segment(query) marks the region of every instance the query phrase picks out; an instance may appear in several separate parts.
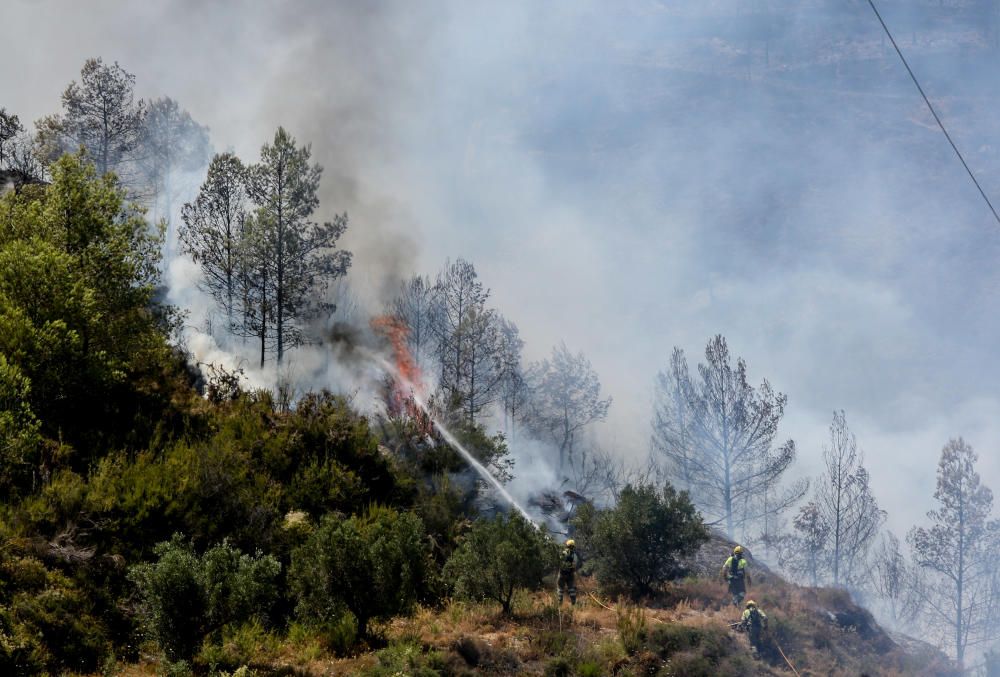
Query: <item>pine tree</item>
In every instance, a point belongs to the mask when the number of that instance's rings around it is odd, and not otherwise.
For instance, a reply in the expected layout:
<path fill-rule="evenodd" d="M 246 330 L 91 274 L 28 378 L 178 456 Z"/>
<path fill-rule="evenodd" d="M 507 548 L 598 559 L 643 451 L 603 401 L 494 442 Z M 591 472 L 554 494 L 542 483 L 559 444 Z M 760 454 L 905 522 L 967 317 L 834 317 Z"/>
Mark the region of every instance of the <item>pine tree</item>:
<path fill-rule="evenodd" d="M 251 301 L 249 295 L 252 290 L 248 284 L 243 242 L 245 238 L 246 222 L 250 206 L 246 184 L 246 169 L 238 157 L 229 152 L 215 156 L 210 164 L 207 176 L 194 202 L 185 204 L 181 213 L 184 224 L 180 229 L 179 236 L 182 249 L 200 265 L 203 275 L 202 287 L 216 302 L 226 316 L 229 328 L 242 336 L 247 334 L 246 310 Z"/>
<path fill-rule="evenodd" d="M 44 118 L 38 123 L 40 144 L 48 160 L 54 160 L 64 153 L 76 151 L 79 146 L 86 148 L 89 157 L 101 175 L 114 170 L 125 183 L 131 185 L 133 177 L 126 164 L 132 161 L 139 146 L 146 110 L 146 103 L 134 98 L 135 75 L 127 72 L 116 61 L 111 67 L 98 58 L 87 59 L 82 69 L 80 82 L 72 82 L 62 94 L 63 114 Z"/>
<path fill-rule="evenodd" d="M 937 472 L 937 486 L 934 496 L 940 506 L 926 514 L 932 523 L 929 528 L 915 527 L 908 535 L 913 561 L 931 578 L 924 591 L 931 629 L 939 631 L 946 646 L 950 646 L 960 667 L 963 667 L 967 649 L 993 640 L 998 636 L 994 574 L 995 562 L 994 550 L 1000 524 L 992 518 L 993 495 L 990 489 L 982 485 L 975 467 L 977 453 L 961 438 L 950 440 L 943 448 Z"/>
<path fill-rule="evenodd" d="M 337 241 L 347 228 L 347 214 L 337 215 L 329 222 L 318 223 L 310 220 L 319 203 L 318 192 L 322 170 L 318 164 L 309 164 L 311 153 L 309 146 L 299 147 L 289 133 L 279 126 L 272 143 L 263 145 L 260 162 L 248 171 L 251 197 L 258 206 L 255 235 L 249 243 L 253 250 L 248 256 L 256 263 L 249 268 L 258 271 L 258 278 L 253 286 L 261 296 L 256 324 L 262 347 L 261 365 L 271 344 L 280 365 L 288 348 L 305 343 L 303 324 L 335 309 L 334 305 L 325 300 L 325 293 L 331 281 L 345 274 L 351 262 L 351 252 L 336 249 Z"/>

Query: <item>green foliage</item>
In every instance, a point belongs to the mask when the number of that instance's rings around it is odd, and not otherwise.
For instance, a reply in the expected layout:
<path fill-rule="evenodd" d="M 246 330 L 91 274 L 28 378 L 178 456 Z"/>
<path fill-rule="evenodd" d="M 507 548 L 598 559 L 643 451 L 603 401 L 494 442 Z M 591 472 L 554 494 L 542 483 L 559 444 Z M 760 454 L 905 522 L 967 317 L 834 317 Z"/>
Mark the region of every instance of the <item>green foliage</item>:
<path fill-rule="evenodd" d="M 462 544 L 445 564 L 444 579 L 452 583 L 457 596 L 472 599 L 489 599 L 500 603 L 505 614 L 510 615 L 515 588 L 520 587 L 536 589 L 541 586 L 543 576 L 555 569 L 556 547 L 545 535 L 518 514 L 496 516 L 492 519 L 481 519 L 474 523 Z"/>
<path fill-rule="evenodd" d="M 360 506 L 376 503 L 393 505 L 408 504 L 412 501 L 412 489 L 387 457 L 379 451 L 378 444 L 366 418 L 352 410 L 347 399 L 324 392 L 303 395 L 292 413 L 272 423 L 273 403 L 261 413 L 260 403 L 254 403 L 257 414 L 266 417 L 248 429 L 232 427 L 222 431 L 223 437 L 233 437 L 256 446 L 262 464 L 277 481 L 286 486 L 286 508 L 304 510 L 317 518 L 330 511 L 358 512 Z M 236 421 L 242 426 L 248 422 Z"/>
<path fill-rule="evenodd" d="M 681 573 L 677 560 L 696 551 L 708 538 L 708 532 L 686 492 L 678 492 L 667 483 L 661 492 L 651 486 L 627 487 L 623 490 L 615 507 L 604 510 L 597 510 L 588 505 L 582 507 L 573 520 L 578 533 L 601 584 L 606 587 L 623 589 L 636 598 L 652 594 L 659 585 Z"/>
<path fill-rule="evenodd" d="M 301 620 L 324 627 L 340 622 L 346 610 L 357 620 L 358 633 L 366 634 L 369 620 L 386 618 L 409 611 L 416 602 L 426 582 L 429 559 L 420 519 L 411 513 L 400 513 L 388 508 L 374 507 L 363 516 L 344 519 L 335 515 L 327 516 L 306 543 L 292 553 L 289 583 L 297 601 L 297 612 Z"/>
<path fill-rule="evenodd" d="M 545 677 L 570 677 L 573 673 L 573 665 L 569 658 L 564 656 L 559 656 L 549 660 L 545 665 L 543 673 Z"/>
<path fill-rule="evenodd" d="M 276 580 L 280 570 L 280 563 L 271 556 L 263 555 L 250 556 L 240 552 L 225 542 L 208 550 L 200 557 L 179 533 L 170 541 L 159 544 L 156 548 L 158 559 L 155 563 L 139 565 L 131 569 L 130 576 L 138 588 L 143 604 L 143 610 L 151 629 L 170 660 L 191 659 L 207 634 L 221 630 L 224 626 L 266 616 L 277 596 Z"/>
<path fill-rule="evenodd" d="M 160 413 L 171 407 L 172 380 L 164 375 L 173 358 L 165 340 L 164 314 L 154 311 L 153 292 L 158 279 L 160 234 L 151 230 L 138 210 L 125 204 L 123 192 L 112 175 L 97 178 L 93 167 L 79 155 L 66 155 L 52 166 L 52 183 L 43 190 L 12 192 L 0 197 L 0 352 L 7 364 L 0 380 L 9 391 L 13 382 L 25 405 L 15 416 L 37 418 L 39 434 L 65 442 L 84 452 L 76 468 L 85 467 L 87 458 L 97 451 L 128 441 L 147 440 L 160 423 Z"/>
<path fill-rule="evenodd" d="M 620 642 L 628 654 L 635 654 L 642 646 L 647 634 L 647 624 L 644 609 L 640 607 L 621 602 L 616 609 L 616 625 Z"/>
<path fill-rule="evenodd" d="M 564 631 L 547 629 L 541 629 L 532 634 L 532 643 L 542 654 L 552 656 L 563 654 L 572 648 L 575 643 L 575 637 L 572 633 Z"/>
<path fill-rule="evenodd" d="M 361 672 L 364 677 L 394 677 L 398 675 L 404 675 L 416 677 L 438 677 L 452 673 L 448 668 L 445 658 L 438 652 L 431 651 L 425 654 L 418 642 L 400 642 L 391 644 L 377 653 L 378 661 L 377 665 Z"/>
<path fill-rule="evenodd" d="M 16 365 L 9 363 L 5 355 L 0 352 L 0 489 L 5 489 L 9 492 L 30 486 L 37 465 L 41 442 L 38 430 L 40 426 L 29 405 L 30 382 Z"/>
<path fill-rule="evenodd" d="M 15 675 L 37 674 L 46 670 L 56 672 L 67 670 L 86 672 L 95 671 L 110 647 L 106 626 L 95 614 L 95 609 L 90 596 L 68 577 L 46 568 L 40 561 L 31 557 L 8 558 L 0 564 L 0 643 L 0 673 Z"/>
<path fill-rule="evenodd" d="M 217 642 L 209 639 L 204 642 L 196 662 L 202 665 L 236 668 L 253 663 L 265 663 L 275 658 L 279 648 L 280 640 L 275 634 L 267 630 L 258 617 L 249 622 L 236 625 L 229 625 L 223 628 Z"/>

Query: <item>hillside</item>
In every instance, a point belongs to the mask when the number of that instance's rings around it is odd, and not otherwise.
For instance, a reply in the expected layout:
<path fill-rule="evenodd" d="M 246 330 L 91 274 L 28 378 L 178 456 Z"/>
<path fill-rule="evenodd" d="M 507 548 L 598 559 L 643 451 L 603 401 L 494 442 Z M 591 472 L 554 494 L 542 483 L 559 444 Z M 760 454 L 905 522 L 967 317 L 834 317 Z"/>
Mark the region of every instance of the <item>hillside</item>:
<path fill-rule="evenodd" d="M 789 584 L 773 573 L 751 591 L 768 613 L 771 631 L 768 650 L 757 659 L 751 655 L 746 636 L 727 627 L 739 617 L 734 608 L 723 605 L 725 586 L 697 576 L 668 586 L 662 599 L 638 607 L 601 598 L 592 579 L 581 580 L 579 605 L 557 609 L 548 593 L 523 593 L 516 598 L 513 618 L 503 618 L 495 605 L 452 601 L 437 609 L 421 608 L 410 617 L 398 618 L 381 627 L 387 646 L 346 658 L 335 658 L 325 651 L 317 638 L 304 635 L 281 641 L 271 636 L 246 637 L 229 642 L 225 651 L 244 660 L 256 674 L 335 675 L 366 675 L 384 677 L 392 675 L 628 675 L 693 676 L 704 675 L 793 675 L 781 652 L 801 675 L 909 675 L 946 676 L 960 674 L 938 650 L 911 638 L 891 635 L 878 626 L 868 611 L 854 604 L 846 593 L 828 589 L 815 589 Z M 133 676 L 157 674 L 156 664 L 148 663 L 130 667 L 123 674 Z M 706 544 L 703 554 L 714 553 L 719 543 Z"/>

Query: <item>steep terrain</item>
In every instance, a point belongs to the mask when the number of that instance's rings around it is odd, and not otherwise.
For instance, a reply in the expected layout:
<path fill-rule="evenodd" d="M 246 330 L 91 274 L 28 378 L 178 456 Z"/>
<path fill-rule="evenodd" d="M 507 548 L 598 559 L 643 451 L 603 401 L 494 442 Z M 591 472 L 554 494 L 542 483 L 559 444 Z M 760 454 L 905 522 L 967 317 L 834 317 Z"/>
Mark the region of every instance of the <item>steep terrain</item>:
<path fill-rule="evenodd" d="M 513 617 L 504 618 L 495 605 L 453 601 L 438 609 L 422 608 L 411 616 L 394 620 L 381 628 L 386 646 L 347 657 L 333 657 L 318 638 L 303 634 L 280 642 L 264 634 L 232 641 L 228 651 L 245 656 L 249 672 L 260 674 L 335 675 L 418 675 L 426 677 L 437 675 L 650 675 L 686 677 L 726 675 L 853 675 L 886 676 L 919 675 L 945 677 L 960 674 L 943 654 L 916 639 L 889 634 L 843 591 L 802 587 L 787 582 L 758 563 L 753 567 L 757 575 L 749 593 L 768 614 L 770 630 L 760 657 L 752 655 L 746 635 L 729 628 L 741 614 L 728 603 L 724 584 L 712 575 L 731 544 L 716 536 L 688 564 L 698 573 L 667 587 L 661 597 L 636 606 L 602 597 L 592 577 L 581 577 L 578 605 L 557 607 L 550 592 L 524 593 L 516 599 Z M 155 674 L 157 666 L 147 663 L 128 667 L 126 675 Z"/>

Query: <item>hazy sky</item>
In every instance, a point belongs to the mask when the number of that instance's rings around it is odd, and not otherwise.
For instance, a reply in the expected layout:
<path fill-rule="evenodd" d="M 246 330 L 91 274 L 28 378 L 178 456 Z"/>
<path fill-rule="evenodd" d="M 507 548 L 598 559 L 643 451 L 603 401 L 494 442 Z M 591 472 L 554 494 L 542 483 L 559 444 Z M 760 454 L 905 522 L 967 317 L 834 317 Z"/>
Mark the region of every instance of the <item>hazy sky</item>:
<path fill-rule="evenodd" d="M 325 168 L 323 211 L 348 211 L 353 221 L 345 244 L 357 253 L 350 282 L 367 299 L 376 299 L 404 275 L 435 272 L 448 257 L 473 260 L 500 311 L 520 326 L 529 358 L 542 357 L 558 340 L 589 355 L 615 402 L 601 439 L 634 458 L 647 452 L 653 377 L 677 344 L 696 361 L 710 335 L 722 332 L 758 382 L 765 377 L 790 398 L 783 434 L 799 444 L 801 474 L 814 473 L 833 410 L 843 408 L 867 455 L 875 486 L 896 530 L 904 531 L 930 507 L 936 461 L 948 437 L 962 435 L 979 451 L 985 482 L 1000 491 L 996 342 L 999 232 L 863 3 L 839 0 L 556 2 L 28 2 L 7 0 L 0 29 L 6 59 L 0 75 L 0 104 L 29 121 L 59 109 L 59 95 L 89 56 L 101 56 L 135 73 L 141 97 L 172 96 L 210 129 L 213 145 L 252 159 L 279 124 L 286 126 Z M 951 14 L 934 2 L 881 2 L 903 45 L 987 190 L 1000 200 L 997 51 L 972 17 Z"/>

